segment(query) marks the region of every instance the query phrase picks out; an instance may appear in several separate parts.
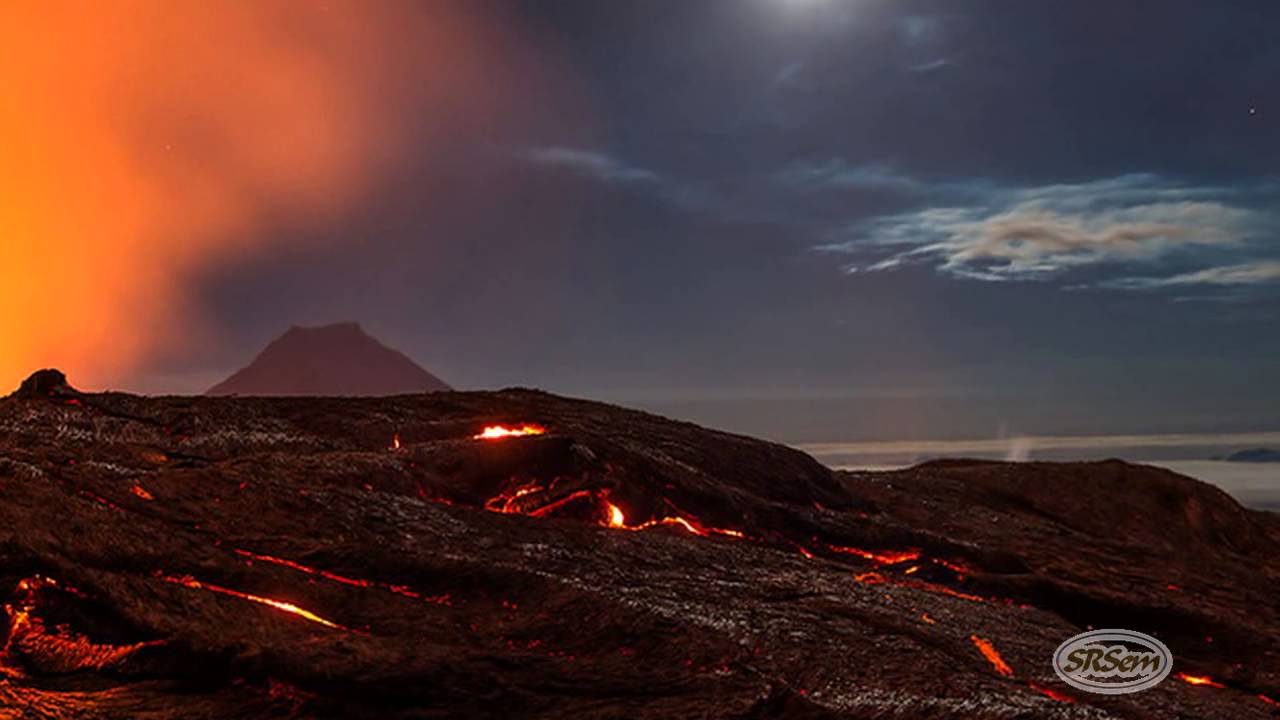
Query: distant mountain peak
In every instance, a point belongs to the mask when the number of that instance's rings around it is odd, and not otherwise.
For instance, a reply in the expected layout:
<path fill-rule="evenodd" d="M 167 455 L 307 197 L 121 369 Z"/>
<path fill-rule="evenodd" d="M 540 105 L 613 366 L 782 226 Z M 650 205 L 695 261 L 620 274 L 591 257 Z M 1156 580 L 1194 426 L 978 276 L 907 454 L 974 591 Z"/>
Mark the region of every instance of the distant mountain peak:
<path fill-rule="evenodd" d="M 281 396 L 383 396 L 451 390 L 449 386 L 402 353 L 386 346 L 371 336 L 356 322 L 342 322 L 318 327 L 293 326 L 266 346 L 251 363 L 208 391 L 208 395 Z"/>
<path fill-rule="evenodd" d="M 1225 460 L 1229 462 L 1252 463 L 1280 463 L 1280 451 L 1266 448 L 1254 448 L 1235 452 L 1227 456 Z"/>

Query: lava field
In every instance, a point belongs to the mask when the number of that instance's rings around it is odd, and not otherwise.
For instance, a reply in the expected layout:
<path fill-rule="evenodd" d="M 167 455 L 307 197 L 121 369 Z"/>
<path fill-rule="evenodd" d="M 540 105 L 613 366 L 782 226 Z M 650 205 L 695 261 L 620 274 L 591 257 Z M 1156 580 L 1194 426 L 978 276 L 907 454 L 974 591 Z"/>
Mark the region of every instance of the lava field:
<path fill-rule="evenodd" d="M 1280 515 L 1246 509 L 1212 486 L 1159 469 L 1117 462 L 1063 464 L 939 461 L 896 472 L 833 472 L 797 450 L 617 407 L 526 390 L 447 392 L 385 398 L 146 397 L 79 393 L 45 370 L 0 404 L 0 718 L 740 718 L 1196 718 L 1280 718 Z M 1087 628 L 1142 630 L 1162 640 L 1174 652 L 1174 674 L 1154 689 L 1122 697 L 1083 693 L 1058 680 L 1049 662 L 1058 644 Z"/>

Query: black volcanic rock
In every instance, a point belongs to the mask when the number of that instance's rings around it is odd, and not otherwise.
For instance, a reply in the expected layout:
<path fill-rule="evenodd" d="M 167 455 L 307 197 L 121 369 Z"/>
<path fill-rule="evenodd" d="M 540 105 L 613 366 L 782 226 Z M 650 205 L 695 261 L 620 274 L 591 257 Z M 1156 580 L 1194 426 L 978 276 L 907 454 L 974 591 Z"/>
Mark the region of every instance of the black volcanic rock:
<path fill-rule="evenodd" d="M 1230 454 L 1224 460 L 1228 462 L 1251 463 L 1280 463 L 1280 451 L 1269 449 L 1258 448 L 1238 451 Z"/>
<path fill-rule="evenodd" d="M 1211 486 L 1159 469 L 1116 462 L 1061 464 L 946 461 L 888 473 L 833 472 L 796 450 L 625 409 L 524 390 L 384 398 L 142 398 L 120 394 L 87 394 L 78 405 L 39 395 L 0 402 L 0 718 L 523 718 L 750 719 L 1273 718 L 1280 692 L 1280 519 L 1243 508 Z M 1176 672 L 1212 677 L 1222 688 L 1169 679 L 1153 690 L 1126 696 L 1087 695 L 1061 684 L 1048 663 L 1057 644 L 1088 627 L 1121 627 L 1155 634 L 1173 650 Z M 487 426 L 541 425 L 546 433 L 491 441 L 473 437 Z M 1013 674 L 997 673 L 976 639 L 995 647 Z"/>
<path fill-rule="evenodd" d="M 49 368 L 37 371 L 24 380 L 18 389 L 12 393 L 10 397 L 29 398 L 54 397 L 73 398 L 79 396 L 79 392 L 69 385 L 64 373 L 56 369 Z"/>
<path fill-rule="evenodd" d="M 385 346 L 369 335 L 357 323 L 341 323 L 320 327 L 294 327 L 268 345 L 249 365 L 207 391 L 207 395 L 278 396 L 385 396 L 450 390 L 449 386 L 401 353 Z"/>

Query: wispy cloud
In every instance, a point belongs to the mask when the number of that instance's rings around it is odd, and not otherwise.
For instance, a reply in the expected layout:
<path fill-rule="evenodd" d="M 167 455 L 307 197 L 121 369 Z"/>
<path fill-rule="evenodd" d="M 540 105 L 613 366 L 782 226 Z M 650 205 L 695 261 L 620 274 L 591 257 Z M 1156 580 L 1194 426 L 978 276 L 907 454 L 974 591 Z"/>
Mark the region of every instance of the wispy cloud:
<path fill-rule="evenodd" d="M 917 194 L 919 209 L 863 220 L 846 230 L 842 239 L 819 246 L 819 250 L 856 256 L 849 270 L 884 271 L 908 265 L 931 265 L 940 272 L 957 277 L 989 281 L 1040 280 L 1087 268 L 1104 275 L 1098 286 L 1131 288 L 1182 285 L 1244 285 L 1278 281 L 1280 262 L 1254 256 L 1261 250 L 1258 238 L 1280 229 L 1278 219 L 1242 190 L 1221 187 L 1180 185 L 1152 175 L 1129 175 L 1083 183 L 1019 187 L 1005 187 L 979 182 L 924 183 L 899 175 L 878 185 Z M 1135 267 L 1148 267 L 1176 259 L 1183 263 L 1173 276 L 1133 277 Z M 1185 264 L 1198 261 L 1206 267 L 1188 271 Z M 1223 258 L 1235 256 L 1236 260 L 1223 264 Z"/>
<path fill-rule="evenodd" d="M 908 71 L 918 73 L 929 73 L 939 71 L 951 66 L 953 63 L 949 58 L 937 58 L 932 60 L 915 63 L 907 66 Z"/>
<path fill-rule="evenodd" d="M 528 160 L 534 164 L 564 169 L 605 182 L 653 182 L 659 179 L 657 174 L 649 170 L 629 164 L 619 159 L 600 152 L 557 146 L 530 148 L 526 155 Z"/>
<path fill-rule="evenodd" d="M 1280 260 L 1263 260 L 1231 265 L 1211 267 L 1191 272 L 1182 273 L 1167 277 L 1134 277 L 1122 278 L 1109 282 L 1108 286 L 1136 289 L 1144 289 L 1177 286 L 1248 286 L 1280 282 Z"/>
<path fill-rule="evenodd" d="M 736 207 L 724 201 L 711 187 L 687 179 L 666 175 L 635 165 L 603 152 L 558 146 L 525 148 L 518 154 L 522 159 L 537 166 L 552 170 L 568 172 L 594 180 L 604 185 L 623 187 L 685 212 L 711 214 L 735 218 L 756 217 L 760 214 Z"/>
<path fill-rule="evenodd" d="M 941 259 L 940 269 L 953 274 L 1014 279 L 1055 274 L 1071 268 L 1106 263 L 1152 260 L 1177 250 L 1198 246 L 1233 246 L 1242 242 L 1250 215 L 1248 211 L 1202 202 L 1154 203 L 1116 210 L 1066 214 L 1033 202 L 1020 204 L 1006 212 L 932 227 L 939 240 L 901 254 L 901 259 L 921 257 Z"/>
<path fill-rule="evenodd" d="M 876 163 L 857 165 L 851 165 L 839 158 L 833 158 L 823 162 L 798 162 L 791 165 L 777 175 L 778 180 L 787 185 L 804 189 L 822 188 L 831 189 L 884 189 L 902 192 L 914 192 L 924 189 L 925 185 L 914 178 L 894 171 L 890 166 Z"/>

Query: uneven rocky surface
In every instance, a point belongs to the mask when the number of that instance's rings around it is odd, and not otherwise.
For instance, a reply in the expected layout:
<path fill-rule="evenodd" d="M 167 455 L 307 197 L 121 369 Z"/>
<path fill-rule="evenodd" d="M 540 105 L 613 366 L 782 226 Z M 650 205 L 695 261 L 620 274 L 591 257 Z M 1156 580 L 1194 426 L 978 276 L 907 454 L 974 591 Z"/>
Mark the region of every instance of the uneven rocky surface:
<path fill-rule="evenodd" d="M 1246 510 L 1212 487 L 1165 471 L 1120 463 L 1068 464 L 932 463 L 893 473 L 833 473 L 796 450 L 619 408 L 524 390 L 351 399 L 147 398 L 77 393 L 48 373 L 0 403 L 0 718 L 508 718 L 1266 718 L 1280 716 L 1280 521 L 1272 514 Z M 1173 650 L 1178 675 L 1142 694 L 1111 697 L 1073 691 L 1055 676 L 1048 661 L 1059 642 L 1089 627 L 1123 627 L 1155 634 Z"/>

